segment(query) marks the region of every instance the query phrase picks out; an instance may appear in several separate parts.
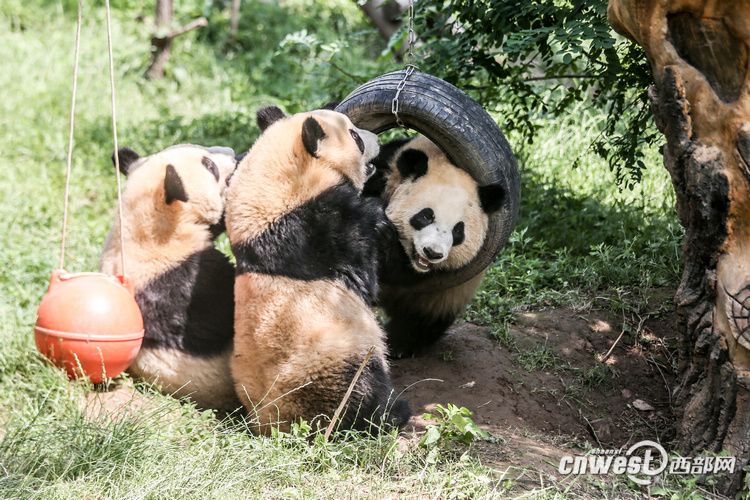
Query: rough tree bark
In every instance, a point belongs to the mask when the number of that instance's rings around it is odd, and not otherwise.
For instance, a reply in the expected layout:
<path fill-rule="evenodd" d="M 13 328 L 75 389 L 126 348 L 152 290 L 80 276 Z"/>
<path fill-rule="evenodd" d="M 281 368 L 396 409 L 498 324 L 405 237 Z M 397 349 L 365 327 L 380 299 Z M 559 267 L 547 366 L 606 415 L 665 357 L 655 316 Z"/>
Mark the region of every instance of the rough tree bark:
<path fill-rule="evenodd" d="M 205 17 L 201 17 L 181 28 L 173 30 L 171 26 L 173 18 L 173 0 L 157 0 L 156 5 L 155 22 L 152 23 L 142 16 L 138 18 L 144 23 L 148 24 L 152 31 L 151 46 L 152 60 L 146 72 L 146 77 L 150 79 L 158 79 L 163 77 L 165 66 L 170 56 L 173 39 L 178 36 L 187 32 L 207 25 L 207 21 Z"/>
<path fill-rule="evenodd" d="M 645 50 L 656 82 L 649 90 L 656 123 L 665 136 L 664 163 L 670 173 L 676 194 L 678 216 L 687 233 L 683 253 L 685 270 L 675 299 L 679 309 L 683 334 L 680 361 L 680 383 L 677 389 L 678 447 L 682 453 L 694 456 L 703 451 L 729 451 L 736 459 L 735 473 L 721 481 L 720 488 L 731 495 L 741 487 L 742 473 L 750 458 L 750 103 L 748 64 L 748 48 L 750 44 L 750 3 L 746 0 L 609 0 L 609 20 L 616 31 L 641 45 Z"/>

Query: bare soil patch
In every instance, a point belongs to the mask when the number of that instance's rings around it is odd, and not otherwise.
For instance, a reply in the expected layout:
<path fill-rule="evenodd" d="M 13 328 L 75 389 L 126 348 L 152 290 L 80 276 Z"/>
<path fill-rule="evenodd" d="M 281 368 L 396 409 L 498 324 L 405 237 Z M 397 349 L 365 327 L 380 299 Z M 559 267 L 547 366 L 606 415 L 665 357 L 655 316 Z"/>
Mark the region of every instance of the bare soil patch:
<path fill-rule="evenodd" d="M 462 406 L 472 411 L 474 422 L 492 434 L 504 438 L 498 443 L 481 443 L 476 447 L 486 465 L 535 466 L 554 474 L 561 456 L 571 454 L 571 447 L 622 448 L 644 439 L 655 440 L 667 445 L 674 435 L 674 418 L 671 401 L 676 380 L 673 367 L 679 338 L 671 291 L 661 291 L 655 295 L 648 309 L 651 313 L 625 321 L 614 313 L 596 310 L 546 309 L 523 313 L 511 328 L 516 347 L 507 347 L 491 336 L 490 328 L 467 323 L 456 325 L 425 356 L 392 361 L 393 386 L 403 390 L 415 415 L 410 428 L 419 434 L 430 422 L 420 418 L 424 412 L 433 413 L 437 404 Z M 616 343 L 604 366 L 598 363 Z"/>

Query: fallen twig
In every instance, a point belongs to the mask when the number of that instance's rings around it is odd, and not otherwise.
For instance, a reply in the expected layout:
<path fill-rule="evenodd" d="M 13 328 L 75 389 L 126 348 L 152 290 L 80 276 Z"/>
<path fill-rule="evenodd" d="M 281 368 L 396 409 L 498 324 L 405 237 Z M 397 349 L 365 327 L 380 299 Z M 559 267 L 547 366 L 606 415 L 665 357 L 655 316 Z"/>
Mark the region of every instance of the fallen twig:
<path fill-rule="evenodd" d="M 623 328 L 620 334 L 608 351 L 599 361 L 603 363 L 609 358 L 613 351 L 625 332 L 625 328 Z"/>
<path fill-rule="evenodd" d="M 335 412 L 328 427 L 324 436 L 324 442 L 327 442 L 330 435 L 338 419 L 350 396 L 357 381 L 377 346 L 372 346 L 355 375 L 339 406 Z"/>
<path fill-rule="evenodd" d="M 653 358 L 653 356 L 650 356 L 650 359 L 645 360 L 649 362 L 650 362 L 656 366 L 664 382 L 668 392 L 669 401 L 670 407 L 672 404 L 672 398 L 671 389 L 664 375 L 658 362 L 656 362 Z"/>

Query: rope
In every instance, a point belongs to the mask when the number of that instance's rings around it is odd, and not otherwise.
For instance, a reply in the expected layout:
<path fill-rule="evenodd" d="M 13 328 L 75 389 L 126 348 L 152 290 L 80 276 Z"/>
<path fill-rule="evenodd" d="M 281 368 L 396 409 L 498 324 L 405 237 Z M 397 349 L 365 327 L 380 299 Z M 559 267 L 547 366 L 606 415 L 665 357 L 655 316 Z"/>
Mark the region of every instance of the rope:
<path fill-rule="evenodd" d="M 69 190 L 72 158 L 74 128 L 75 107 L 77 88 L 77 81 L 79 61 L 80 39 L 82 15 L 82 0 L 78 1 L 78 10 L 76 40 L 75 50 L 72 98 L 70 117 L 69 136 L 69 142 L 67 159 L 66 178 L 64 200 L 64 207 L 60 259 L 59 269 L 64 269 L 65 247 L 67 224 Z"/>
<path fill-rule="evenodd" d="M 74 69 L 68 150 L 64 199 L 62 236 L 61 241 L 60 263 L 59 268 L 64 270 L 65 253 L 69 200 L 69 192 L 71 172 L 74 130 L 78 71 L 79 67 L 80 39 L 82 20 L 82 0 L 78 0 L 78 9 L 74 63 Z M 121 186 L 119 172 L 119 161 L 116 119 L 114 75 L 114 65 L 113 61 L 111 27 L 109 0 L 105 0 L 106 10 L 110 73 L 110 81 L 112 116 L 114 145 L 115 152 L 114 156 L 117 185 L 119 234 L 120 240 L 122 274 L 125 275 L 125 258 L 122 215 Z"/>
<path fill-rule="evenodd" d="M 120 168 L 117 133 L 116 120 L 115 94 L 114 73 L 110 13 L 110 4 L 109 0 L 105 0 L 109 56 L 112 118 L 114 150 L 115 175 L 117 182 L 118 210 L 118 217 L 121 257 L 121 265 L 122 275 L 125 276 L 125 254 L 123 233 L 122 204 L 120 176 Z"/>

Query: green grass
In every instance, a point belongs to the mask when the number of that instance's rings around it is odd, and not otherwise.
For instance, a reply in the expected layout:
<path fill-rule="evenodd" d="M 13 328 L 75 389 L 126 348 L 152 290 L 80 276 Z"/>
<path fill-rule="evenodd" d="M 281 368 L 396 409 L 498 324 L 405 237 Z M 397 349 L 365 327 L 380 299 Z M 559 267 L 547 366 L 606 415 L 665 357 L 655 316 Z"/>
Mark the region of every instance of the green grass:
<path fill-rule="evenodd" d="M 43 362 L 33 343 L 33 324 L 50 275 L 59 262 L 75 25 L 75 2 L 47 0 L 29 3 L 11 0 L 0 5 L 0 86 L 5 94 L 0 103 L 0 261 L 0 496 L 6 498 L 222 498 L 255 497 L 329 498 L 336 497 L 504 497 L 516 486 L 471 454 L 462 453 L 431 463 L 416 442 L 388 435 L 373 439 L 354 433 L 332 443 L 310 442 L 300 436 L 253 438 L 241 421 L 222 421 L 138 385 L 150 403 L 122 418 L 86 417 L 81 397 L 92 388 L 83 383 L 73 383 Z M 392 61 L 377 62 L 384 46 L 350 0 L 268 2 L 244 2 L 240 36 L 232 43 L 227 36 L 227 10 L 180 5 L 179 20 L 207 13 L 211 26 L 177 39 L 164 80 L 148 82 L 141 77 L 148 63 L 148 31 L 133 15 L 153 9 L 150 3 L 132 0 L 112 11 L 119 144 L 147 154 L 179 142 L 228 145 L 238 151 L 248 148 L 258 134 L 253 113 L 259 105 L 276 103 L 290 112 L 312 108 L 343 97 L 362 81 L 394 68 Z M 671 208 L 674 201 L 669 181 L 656 152 L 650 152 L 647 176 L 635 192 L 620 192 L 608 170 L 592 156 L 584 155 L 577 172 L 570 169 L 601 121 L 582 110 L 566 122 L 549 123 L 535 144 L 521 149 L 510 130 L 522 173 L 523 197 L 517 229 L 492 268 L 466 319 L 490 325 L 511 346 L 508 326 L 518 309 L 544 305 L 592 303 L 612 308 L 637 308 L 647 288 L 676 286 L 681 270 L 680 245 L 682 233 Z M 109 157 L 113 149 L 104 9 L 85 7 L 65 267 L 72 272 L 97 270 L 99 251 L 115 214 L 116 183 Z M 532 497 L 564 498 L 564 490 L 539 484 Z"/>
<path fill-rule="evenodd" d="M 578 307 L 594 305 L 616 311 L 642 309 L 652 288 L 677 287 L 682 273 L 681 245 L 685 234 L 674 212 L 674 193 L 668 173 L 661 165 L 661 159 L 657 151 L 647 151 L 650 169 L 645 172 L 643 181 L 632 190 L 622 189 L 615 182 L 614 174 L 604 167 L 586 148 L 595 135 L 602 118 L 590 117 L 583 108 L 580 114 L 562 122 L 548 123 L 535 144 L 516 150 L 522 177 L 522 201 L 516 229 L 490 269 L 479 292 L 466 315 L 467 320 L 493 325 L 512 320 L 515 311 L 536 305 Z M 578 169 L 571 168 L 574 159 L 581 157 Z"/>
<path fill-rule="evenodd" d="M 376 440 L 353 434 L 336 443 L 317 443 L 313 446 L 302 436 L 284 435 L 274 438 L 251 438 L 242 425 L 228 426 L 173 401 L 163 400 L 150 409 L 134 413 L 132 417 L 119 420 L 108 418 L 84 418 L 79 411 L 50 418 L 43 407 L 36 409 L 35 418 L 25 425 L 11 428 L 0 445 L 4 473 L 0 481 L 0 496 L 13 498 L 21 492 L 24 498 L 230 498 L 250 497 L 335 498 L 393 495 L 400 491 L 428 492 L 457 490 L 467 497 L 473 492 L 487 493 L 487 485 L 474 484 L 478 465 L 450 462 L 433 467 L 438 473 L 421 475 L 425 467 L 417 454 L 399 452 L 396 441 L 390 434 Z M 59 399 L 53 407 L 61 408 Z"/>

